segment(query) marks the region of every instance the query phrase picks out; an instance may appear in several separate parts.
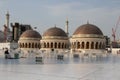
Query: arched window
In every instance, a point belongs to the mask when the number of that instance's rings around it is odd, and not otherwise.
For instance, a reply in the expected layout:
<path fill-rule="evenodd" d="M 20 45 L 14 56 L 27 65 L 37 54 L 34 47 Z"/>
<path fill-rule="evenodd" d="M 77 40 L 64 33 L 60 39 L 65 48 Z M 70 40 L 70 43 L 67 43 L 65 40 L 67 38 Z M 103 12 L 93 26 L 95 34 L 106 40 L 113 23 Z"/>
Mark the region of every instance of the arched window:
<path fill-rule="evenodd" d="M 44 41 L 44 48 L 46 48 L 46 45 Z"/>
<path fill-rule="evenodd" d="M 80 45 L 78 43 L 80 42 L 76 41 L 76 49 L 78 49 L 78 45 Z"/>
<path fill-rule="evenodd" d="M 57 48 L 57 43 L 55 41 L 55 48 Z"/>
<path fill-rule="evenodd" d="M 81 48 L 84 49 L 84 42 L 81 43 Z"/>
<path fill-rule="evenodd" d="M 51 48 L 53 48 L 53 42 L 51 42 Z"/>
<path fill-rule="evenodd" d="M 31 48 L 31 43 L 29 43 L 29 48 Z"/>
<path fill-rule="evenodd" d="M 100 49 L 102 49 L 102 43 L 100 41 L 99 48 Z"/>
<path fill-rule="evenodd" d="M 49 43 L 47 41 L 47 48 L 49 48 Z"/>
<path fill-rule="evenodd" d="M 95 48 L 98 49 L 98 42 L 96 42 Z"/>
<path fill-rule="evenodd" d="M 23 42 L 23 49 L 25 47 Z"/>
<path fill-rule="evenodd" d="M 62 50 L 64 47 L 64 43 L 62 43 Z"/>
<path fill-rule="evenodd" d="M 60 42 L 58 45 L 58 48 L 60 48 L 61 44 L 60 46 Z"/>
<path fill-rule="evenodd" d="M 25 43 L 25 48 L 27 48 L 27 43 Z"/>
<path fill-rule="evenodd" d="M 34 43 L 32 43 L 32 48 L 34 48 Z"/>
<path fill-rule="evenodd" d="M 78 42 L 78 50 L 80 47 L 80 42 Z"/>
<path fill-rule="evenodd" d="M 91 49 L 94 49 L 94 42 L 92 42 L 91 45 Z"/>
<path fill-rule="evenodd" d="M 76 48 L 76 42 L 74 42 L 74 48 Z"/>
<path fill-rule="evenodd" d="M 89 49 L 89 42 L 87 42 L 86 45 L 86 49 Z"/>
<path fill-rule="evenodd" d="M 77 44 L 78 43 L 74 42 L 74 48 L 77 48 Z"/>

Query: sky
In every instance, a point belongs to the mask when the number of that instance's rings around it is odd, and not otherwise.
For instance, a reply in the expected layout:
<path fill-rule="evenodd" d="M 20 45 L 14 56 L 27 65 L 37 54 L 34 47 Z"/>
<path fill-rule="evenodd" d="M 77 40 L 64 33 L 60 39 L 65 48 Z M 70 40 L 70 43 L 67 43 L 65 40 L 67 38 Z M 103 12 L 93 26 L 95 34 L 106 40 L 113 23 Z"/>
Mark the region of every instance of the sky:
<path fill-rule="evenodd" d="M 120 15 L 120 0 L 0 0 L 0 29 L 3 29 L 3 25 L 6 23 L 5 20 L 5 15 L 9 10 L 10 18 L 10 23 L 13 23 L 18 22 L 21 24 L 29 24 L 33 27 L 37 27 L 36 31 L 37 30 L 41 35 L 48 29 L 55 26 L 56 24 L 56 26 L 65 30 L 65 25 L 66 25 L 65 21 L 67 20 L 68 17 L 69 25 L 69 32 L 71 36 L 77 28 L 82 25 L 87 23 L 88 20 L 90 24 L 93 24 L 97 26 L 102 30 L 103 34 L 108 36 L 111 37 L 112 32 L 112 28 L 115 28 L 115 26 Z M 120 30 L 120 23 L 119 26 L 116 32 L 116 34 L 119 38 L 120 33 L 119 28 Z"/>

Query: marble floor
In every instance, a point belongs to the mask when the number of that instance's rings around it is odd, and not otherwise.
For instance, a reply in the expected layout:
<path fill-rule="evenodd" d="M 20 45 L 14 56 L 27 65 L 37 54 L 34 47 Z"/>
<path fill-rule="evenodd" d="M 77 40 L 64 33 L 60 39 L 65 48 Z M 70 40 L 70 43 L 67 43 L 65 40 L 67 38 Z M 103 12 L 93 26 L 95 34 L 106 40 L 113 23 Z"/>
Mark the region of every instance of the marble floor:
<path fill-rule="evenodd" d="M 12 59 L 4 59 L 4 56 L 0 56 L 0 80 L 120 80 L 120 55 L 111 55 L 111 54 L 109 55 L 104 57 L 100 57 L 90 58 L 89 57 L 85 58 L 69 58 L 67 57 L 63 59 L 65 60 L 59 60 L 52 58 L 47 58 L 43 60 L 43 63 L 36 63 L 35 58 L 33 57 L 28 58 Z"/>

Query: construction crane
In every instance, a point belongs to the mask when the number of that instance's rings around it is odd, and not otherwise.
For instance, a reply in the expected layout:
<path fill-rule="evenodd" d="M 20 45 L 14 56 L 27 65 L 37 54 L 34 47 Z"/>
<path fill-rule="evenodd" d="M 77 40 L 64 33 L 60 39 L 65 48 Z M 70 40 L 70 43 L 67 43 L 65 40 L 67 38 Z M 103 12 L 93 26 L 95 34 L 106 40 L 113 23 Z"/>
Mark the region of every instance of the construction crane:
<path fill-rule="evenodd" d="M 116 32 L 120 23 L 120 15 L 119 17 L 116 24 L 115 23 L 115 28 L 112 28 L 112 32 L 113 42 L 116 42 Z"/>

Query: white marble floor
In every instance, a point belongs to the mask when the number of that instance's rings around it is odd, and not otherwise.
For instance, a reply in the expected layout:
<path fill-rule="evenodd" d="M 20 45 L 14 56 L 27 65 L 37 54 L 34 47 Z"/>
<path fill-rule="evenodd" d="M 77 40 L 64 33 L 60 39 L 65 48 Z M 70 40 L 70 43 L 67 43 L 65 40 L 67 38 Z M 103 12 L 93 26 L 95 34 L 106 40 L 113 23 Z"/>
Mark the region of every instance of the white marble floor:
<path fill-rule="evenodd" d="M 36 64 L 35 59 L 36 58 L 30 58 L 12 59 L 4 59 L 4 58 L 2 55 L 0 58 L 0 80 L 120 80 L 120 56 L 114 55 L 110 55 L 110 56 L 97 59 L 92 58 L 79 59 L 69 59 L 67 58 L 63 60 L 65 61 L 60 61 L 53 59 L 48 59 L 44 60 L 44 64 Z"/>

